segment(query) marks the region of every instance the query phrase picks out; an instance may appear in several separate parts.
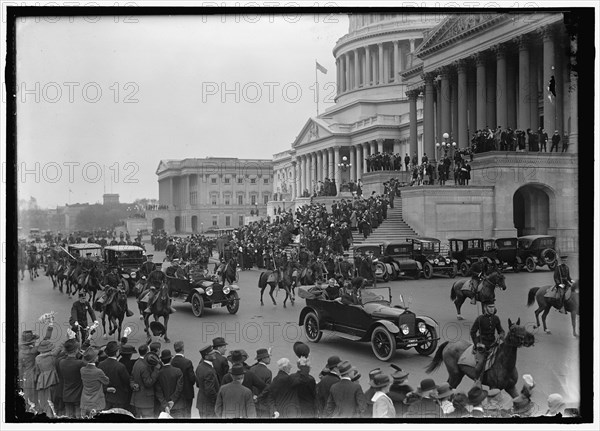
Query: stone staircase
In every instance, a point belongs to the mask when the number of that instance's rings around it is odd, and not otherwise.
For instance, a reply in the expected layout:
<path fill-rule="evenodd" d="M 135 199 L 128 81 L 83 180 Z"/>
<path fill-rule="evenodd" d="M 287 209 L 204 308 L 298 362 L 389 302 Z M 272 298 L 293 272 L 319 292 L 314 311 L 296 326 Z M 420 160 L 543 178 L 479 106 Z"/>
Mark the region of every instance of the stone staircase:
<path fill-rule="evenodd" d="M 418 236 L 416 232 L 407 224 L 404 221 L 402 215 L 402 201 L 400 197 L 397 197 L 394 201 L 394 208 L 388 208 L 387 217 L 380 226 L 374 230 L 372 234 L 365 240 L 362 234 L 358 233 L 358 231 L 353 232 L 354 240 L 353 246 L 364 243 L 379 243 L 385 241 L 399 241 L 404 242 L 406 238 Z"/>

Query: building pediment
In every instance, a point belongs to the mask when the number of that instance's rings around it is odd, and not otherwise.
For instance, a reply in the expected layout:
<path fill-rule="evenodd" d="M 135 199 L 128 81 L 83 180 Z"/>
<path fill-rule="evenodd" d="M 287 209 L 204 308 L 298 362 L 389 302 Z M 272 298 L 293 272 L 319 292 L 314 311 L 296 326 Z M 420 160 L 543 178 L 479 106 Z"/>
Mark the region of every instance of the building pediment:
<path fill-rule="evenodd" d="M 169 169 L 170 168 L 168 160 L 161 160 L 156 170 L 156 174 L 158 175 L 163 172 Z"/>
<path fill-rule="evenodd" d="M 331 129 L 329 124 L 323 120 L 315 117 L 311 117 L 307 122 L 294 142 L 293 145 L 294 148 L 301 146 L 308 143 L 332 136 L 333 132 Z"/>

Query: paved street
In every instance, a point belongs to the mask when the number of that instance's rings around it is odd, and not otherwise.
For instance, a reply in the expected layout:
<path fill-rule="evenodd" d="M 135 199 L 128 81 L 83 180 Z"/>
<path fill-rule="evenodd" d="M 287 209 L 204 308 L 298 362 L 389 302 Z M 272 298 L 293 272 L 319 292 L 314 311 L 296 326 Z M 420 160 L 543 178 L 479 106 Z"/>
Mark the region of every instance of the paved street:
<path fill-rule="evenodd" d="M 250 356 L 248 363 L 253 364 L 257 348 L 272 347 L 273 360 L 270 368 L 276 374 L 275 361 L 281 357 L 296 358 L 291 348 L 294 342 L 300 340 L 308 343 L 298 322 L 298 316 L 305 302 L 299 298 L 294 306 L 282 307 L 283 291 L 276 297 L 278 305 L 273 306 L 265 290 L 265 306 L 260 306 L 257 282 L 260 271 L 240 271 L 240 309 L 236 315 L 230 315 L 226 309 L 207 310 L 201 318 L 193 316 L 190 304 L 175 303 L 176 312 L 170 319 L 168 332 L 172 342 L 164 347 L 172 349 L 173 342 L 180 339 L 186 342 L 186 354 L 196 366 L 200 358 L 198 350 L 217 336 L 223 335 L 229 343 L 229 349 L 241 348 L 246 350 Z M 517 362 L 518 374 L 531 373 L 537 383 L 533 400 L 544 408 L 546 398 L 552 392 L 564 393 L 567 403 L 579 399 L 579 383 L 578 342 L 571 334 L 570 318 L 553 310 L 548 317 L 548 323 L 552 336 L 535 329 L 536 343 L 532 348 L 519 348 Z M 446 340 L 469 339 L 470 326 L 477 315 L 475 307 L 466 302 L 462 312 L 465 321 L 457 321 L 454 305 L 449 298 L 452 279 L 436 278 L 431 280 L 411 280 L 390 282 L 395 304 L 400 293 L 411 302 L 411 310 L 418 314 L 425 314 L 437 320 L 440 325 L 441 342 Z M 68 300 L 66 295 L 54 290 L 49 278 L 43 276 L 31 282 L 27 277 L 19 286 L 19 316 L 20 330 L 33 329 L 41 335 L 45 329 L 37 325 L 37 319 L 42 313 L 55 310 L 59 324 L 53 341 L 65 339 L 71 305 L 75 299 Z M 506 272 L 507 291 L 497 293 L 497 308 L 503 327 L 507 330 L 507 319 L 520 319 L 532 330 L 534 322 L 533 308 L 526 307 L 527 292 L 530 287 L 551 284 L 552 272 L 538 269 L 534 274 Z M 361 384 L 366 388 L 368 371 L 379 366 L 386 372 L 390 372 L 390 367 L 374 357 L 369 343 L 360 343 L 324 336 L 318 344 L 309 343 L 311 350 L 312 374 L 316 377 L 330 356 L 335 354 L 352 362 L 362 373 Z M 424 369 L 431 357 L 422 357 L 412 349 L 407 351 L 399 350 L 392 361 L 410 372 L 409 383 L 415 388 L 426 375 Z M 133 328 L 130 343 L 136 346 L 145 339 L 135 298 L 129 297 L 129 308 L 137 313 L 123 324 Z M 445 381 L 448 375 L 444 366 L 431 375 L 437 383 Z M 465 378 L 458 389 L 468 391 L 472 382 Z M 105 344 L 101 329 L 94 340 L 97 345 Z M 155 261 L 162 261 L 162 253 L 155 253 Z M 505 394 L 505 399 L 510 407 L 510 397 Z"/>

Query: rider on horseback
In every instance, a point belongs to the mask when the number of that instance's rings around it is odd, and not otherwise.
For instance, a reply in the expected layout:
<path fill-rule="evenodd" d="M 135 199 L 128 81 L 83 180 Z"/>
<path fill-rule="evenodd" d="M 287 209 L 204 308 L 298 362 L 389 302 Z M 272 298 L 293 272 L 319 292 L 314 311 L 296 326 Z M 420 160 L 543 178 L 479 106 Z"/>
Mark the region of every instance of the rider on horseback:
<path fill-rule="evenodd" d="M 470 288 L 473 295 L 471 300 L 471 304 L 475 305 L 477 301 L 476 296 L 478 287 L 483 278 L 484 274 L 484 268 L 482 262 L 477 261 L 472 264 L 470 269 L 471 273 Z"/>
<path fill-rule="evenodd" d="M 105 291 L 103 296 L 97 300 L 98 303 L 102 304 L 102 310 L 105 311 L 106 309 L 112 302 L 114 300 L 119 289 L 124 289 L 122 282 L 118 274 L 118 267 L 113 267 L 110 273 L 106 275 L 105 280 L 105 286 L 104 284 Z M 127 301 L 125 302 L 126 312 L 126 316 L 129 317 L 133 316 L 134 313 L 128 309 Z"/>
<path fill-rule="evenodd" d="M 493 299 L 484 303 L 484 314 L 477 317 L 470 331 L 474 346 L 473 353 L 476 354 L 475 379 L 476 384 L 481 384 L 481 377 L 484 370 L 487 357 L 492 347 L 497 344 L 496 333 L 497 331 L 499 340 L 504 338 L 505 332 L 502 327 L 499 319 L 496 315 L 496 310 Z"/>
<path fill-rule="evenodd" d="M 573 281 L 570 276 L 570 272 L 569 268 L 566 263 L 568 258 L 566 255 L 560 256 L 561 264 L 556 266 L 554 273 L 554 277 L 555 285 L 553 289 L 559 293 L 559 305 L 560 303 L 559 313 L 566 314 L 567 312 L 565 308 L 564 299 L 566 290 L 572 285 Z"/>

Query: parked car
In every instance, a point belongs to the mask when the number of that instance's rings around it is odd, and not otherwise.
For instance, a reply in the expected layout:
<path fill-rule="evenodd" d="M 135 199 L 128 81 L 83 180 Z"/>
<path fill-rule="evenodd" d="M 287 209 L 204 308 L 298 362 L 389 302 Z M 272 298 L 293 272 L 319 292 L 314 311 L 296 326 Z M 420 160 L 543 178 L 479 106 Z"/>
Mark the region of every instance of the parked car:
<path fill-rule="evenodd" d="M 350 250 L 351 259 L 350 260 L 354 265 L 358 272 L 359 266 L 359 257 L 362 253 L 373 252 L 373 257 L 375 265 L 375 275 L 377 280 L 388 282 L 387 281 L 394 277 L 394 271 L 391 265 L 386 263 L 381 259 L 383 255 L 383 243 L 364 243 L 354 246 L 352 246 Z"/>
<path fill-rule="evenodd" d="M 462 239 L 452 238 L 449 241 L 450 250 L 449 253 L 449 258 L 456 260 L 458 269 L 462 275 L 465 277 L 469 276 L 471 271 L 470 268 L 473 263 L 481 260 L 484 255 L 483 250 L 483 238 Z"/>
<path fill-rule="evenodd" d="M 217 309 L 225 306 L 230 314 L 235 314 L 239 309 L 239 301 L 238 286 L 234 284 L 227 284 L 223 285 L 217 281 L 216 276 L 210 274 L 202 265 L 196 264 L 189 264 L 184 275 L 176 276 L 167 275 L 167 285 L 169 290 L 169 294 L 175 301 L 187 302 L 191 303 L 193 314 L 197 317 L 201 317 L 204 312 L 205 308 Z"/>
<path fill-rule="evenodd" d="M 348 304 L 339 299 L 330 300 L 321 295 L 310 295 L 310 291 L 298 296 L 305 297 L 306 303 L 299 316 L 299 325 L 303 325 L 308 341 L 319 342 L 323 334 L 333 334 L 354 341 L 370 342 L 374 356 L 383 361 L 391 360 L 398 348 L 406 350 L 413 348 L 421 355 L 431 355 L 437 348 L 439 324 L 430 317 L 416 314 L 409 310 L 401 294 L 399 305 L 392 306 L 391 287 L 368 287 L 359 290 L 358 304 Z M 298 289 L 307 289 L 305 286 Z"/>
<path fill-rule="evenodd" d="M 133 293 L 135 285 L 139 277 L 139 271 L 141 266 L 146 260 L 144 253 L 144 249 L 140 247 L 131 245 L 116 245 L 112 246 L 106 246 L 102 252 L 104 260 L 108 268 L 117 267 L 119 274 L 127 283 L 127 293 L 129 294 Z"/>
<path fill-rule="evenodd" d="M 386 264 L 391 265 L 393 272 L 391 278 L 393 279 L 397 279 L 403 276 L 411 277 L 418 280 L 421 276 L 422 270 L 422 264 L 413 258 L 413 243 L 405 242 L 384 242 L 383 247 L 383 257 L 380 259 Z"/>
<path fill-rule="evenodd" d="M 428 237 L 407 238 L 406 240 L 412 244 L 412 258 L 422 264 L 423 276 L 427 279 L 431 279 L 433 275 L 440 274 L 448 275 L 452 278 L 456 276 L 458 269 L 458 263 L 457 259 L 441 255 L 441 245 L 439 239 Z"/>
<path fill-rule="evenodd" d="M 523 268 L 523 262 L 518 253 L 518 239 L 515 237 L 509 237 L 507 238 L 494 238 L 483 240 L 484 256 L 488 263 L 489 264 L 493 264 L 501 270 L 505 270 L 510 266 L 516 274 Z"/>
<path fill-rule="evenodd" d="M 77 243 L 75 244 L 70 244 L 67 246 L 67 250 L 74 258 L 85 257 L 89 253 L 91 253 L 91 258 L 94 260 L 100 260 L 102 256 L 102 248 L 99 244 L 93 243 Z"/>
<path fill-rule="evenodd" d="M 541 267 L 547 265 L 549 269 L 553 271 L 557 265 L 557 253 L 555 249 L 556 238 L 554 236 L 542 235 L 530 235 L 526 236 L 522 236 L 518 238 L 518 255 L 523 262 L 528 272 L 534 272 L 537 266 Z"/>

